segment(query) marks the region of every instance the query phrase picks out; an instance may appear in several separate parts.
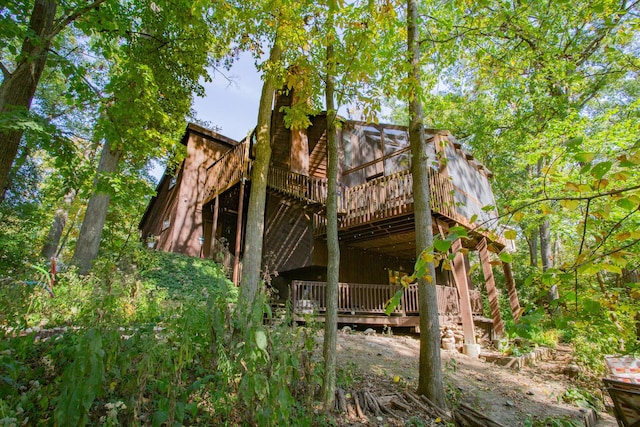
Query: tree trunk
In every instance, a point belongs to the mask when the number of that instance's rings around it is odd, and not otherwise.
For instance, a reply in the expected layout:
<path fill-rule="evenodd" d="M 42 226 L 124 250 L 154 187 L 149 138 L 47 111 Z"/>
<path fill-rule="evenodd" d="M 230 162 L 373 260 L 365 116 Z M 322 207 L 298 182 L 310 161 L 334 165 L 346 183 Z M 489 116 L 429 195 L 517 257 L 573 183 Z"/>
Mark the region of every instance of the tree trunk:
<path fill-rule="evenodd" d="M 328 163 L 327 218 L 327 241 L 328 253 L 325 325 L 323 348 L 323 353 L 325 365 L 322 389 L 322 397 L 325 411 L 329 411 L 334 407 L 335 401 L 336 375 L 337 311 L 339 284 L 340 251 L 338 237 L 338 225 L 337 210 L 338 206 L 337 193 L 338 158 L 338 147 L 336 127 L 336 109 L 334 104 L 335 72 L 335 58 L 333 50 L 333 45 L 330 41 L 327 47 L 327 68 L 326 85 L 327 131 Z M 333 15 L 335 11 L 335 2 L 330 0 L 327 24 L 331 32 L 333 25 Z"/>
<path fill-rule="evenodd" d="M 80 274 L 86 274 L 90 271 L 93 260 L 97 257 L 101 239 L 110 201 L 110 193 L 99 190 L 101 180 L 116 172 L 121 155 L 121 151 L 112 151 L 108 140 L 104 145 L 102 150 L 99 164 L 97 170 L 97 176 L 94 182 L 95 190 L 89 201 L 71 262 L 78 267 Z"/>
<path fill-rule="evenodd" d="M 529 250 L 530 266 L 537 267 L 538 261 L 538 234 L 537 230 L 530 234 L 527 238 L 527 242 Z"/>
<path fill-rule="evenodd" d="M 48 259 L 56 257 L 57 250 L 68 218 L 69 209 L 75 199 L 77 192 L 75 189 L 70 189 L 64 197 L 62 206 L 57 209 L 51 226 L 41 252 L 41 257 Z"/>
<path fill-rule="evenodd" d="M 549 220 L 545 218 L 539 227 L 540 241 L 540 251 L 543 271 L 547 271 L 549 269 L 553 267 L 553 262 L 552 243 L 551 238 L 550 225 Z"/>
<path fill-rule="evenodd" d="M 55 0 L 36 0 L 30 17 L 28 33 L 36 34 L 38 36 L 33 38 L 28 37 L 24 40 L 15 70 L 11 73 L 3 72 L 3 80 L 0 86 L 0 116 L 11 114 L 12 112 L 29 111 L 37 87 L 46 63 L 49 45 L 48 37 L 53 27 L 57 4 Z M 4 200 L 4 195 L 9 184 L 9 175 L 12 164 L 17 154 L 19 144 L 23 134 L 23 128 L 0 130 L 0 201 Z"/>
<path fill-rule="evenodd" d="M 240 304 L 242 308 L 246 310 L 245 314 L 250 313 L 250 308 L 259 287 L 262 253 L 267 179 L 271 155 L 271 119 L 272 107 L 275 89 L 275 80 L 273 76 L 266 74 L 260 99 L 257 128 L 257 136 L 255 146 L 255 157 L 251 177 L 251 189 L 247 212 L 247 218 L 243 266 L 243 276 L 241 281 Z M 274 65 L 280 60 L 282 52 L 277 35 L 270 52 L 269 62 Z"/>
<path fill-rule="evenodd" d="M 410 84 L 409 95 L 409 113 L 410 117 L 409 134 L 412 158 L 412 165 L 417 256 L 420 256 L 421 250 L 433 246 L 433 234 L 429 187 L 427 172 L 427 158 L 423 128 L 423 118 L 421 98 L 419 92 L 421 80 L 420 71 L 420 54 L 417 0 L 407 0 L 408 52 L 411 67 L 408 76 Z M 436 287 L 423 278 L 419 278 L 420 345 L 418 393 L 425 395 L 439 407 L 445 407 L 445 401 L 441 366 L 439 321 L 438 317 Z M 436 275 L 433 263 L 428 263 L 428 273 L 434 282 Z"/>

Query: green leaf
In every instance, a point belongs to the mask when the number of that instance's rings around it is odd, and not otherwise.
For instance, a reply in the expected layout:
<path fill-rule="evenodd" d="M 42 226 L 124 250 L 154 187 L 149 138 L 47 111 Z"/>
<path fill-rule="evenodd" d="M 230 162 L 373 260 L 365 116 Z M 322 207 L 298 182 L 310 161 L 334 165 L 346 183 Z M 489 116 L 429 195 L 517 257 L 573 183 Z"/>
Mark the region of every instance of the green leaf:
<path fill-rule="evenodd" d="M 559 202 L 561 206 L 567 209 L 572 211 L 576 210 L 579 206 L 579 200 L 562 200 Z"/>
<path fill-rule="evenodd" d="M 452 241 L 446 240 L 437 239 L 435 240 L 434 241 L 434 245 L 435 249 L 441 252 L 448 252 L 452 245 Z"/>
<path fill-rule="evenodd" d="M 619 267 L 615 265 L 609 264 L 602 264 L 601 266 L 603 270 L 604 270 L 617 274 L 622 274 L 622 269 Z"/>
<path fill-rule="evenodd" d="M 602 179 L 603 176 L 611 169 L 612 165 L 613 164 L 609 161 L 606 161 L 599 163 L 594 166 L 591 171 L 591 175 L 595 177 L 597 179 Z"/>
<path fill-rule="evenodd" d="M 505 238 L 509 240 L 515 240 L 517 236 L 517 232 L 515 230 L 509 229 L 507 230 L 505 230 L 504 235 Z"/>
<path fill-rule="evenodd" d="M 587 163 L 591 162 L 594 158 L 595 157 L 594 153 L 586 152 L 580 152 L 575 155 L 576 160 L 583 163 Z"/>
<path fill-rule="evenodd" d="M 162 425 L 167 421 L 169 417 L 168 413 L 167 413 L 163 411 L 157 411 L 153 414 L 152 419 L 152 426 L 160 426 Z"/>
<path fill-rule="evenodd" d="M 505 263 L 511 263 L 512 261 L 512 255 L 506 252 L 501 252 L 499 255 L 500 260 Z"/>
<path fill-rule="evenodd" d="M 259 329 L 255 331 L 255 337 L 256 345 L 260 350 L 265 351 L 266 351 L 267 347 L 267 338 L 266 334 L 263 330 Z"/>
<path fill-rule="evenodd" d="M 622 208 L 626 210 L 634 210 L 637 206 L 638 205 L 628 198 L 625 197 L 617 201 L 616 204 L 617 205 Z"/>
<path fill-rule="evenodd" d="M 404 289 L 400 289 L 395 293 L 389 301 L 387 301 L 385 308 L 385 313 L 386 315 L 390 315 L 400 303 L 402 297 L 404 293 Z"/>
<path fill-rule="evenodd" d="M 468 233 L 466 228 L 459 226 L 454 226 L 449 229 L 450 234 L 447 236 L 447 240 L 454 241 L 460 238 L 464 237 L 468 237 Z"/>

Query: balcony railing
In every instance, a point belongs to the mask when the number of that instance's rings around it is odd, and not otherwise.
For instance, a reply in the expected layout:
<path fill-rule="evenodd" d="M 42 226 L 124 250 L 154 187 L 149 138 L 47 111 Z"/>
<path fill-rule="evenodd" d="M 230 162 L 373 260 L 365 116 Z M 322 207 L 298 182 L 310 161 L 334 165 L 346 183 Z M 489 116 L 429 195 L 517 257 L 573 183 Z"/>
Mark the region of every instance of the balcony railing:
<path fill-rule="evenodd" d="M 237 145 L 222 156 L 212 165 L 207 170 L 206 193 L 206 201 L 211 199 L 227 190 L 240 181 L 241 178 L 250 176 L 251 162 L 248 158 L 248 143 L 242 143 Z"/>
<path fill-rule="evenodd" d="M 381 177 L 351 188 L 343 186 L 339 187 L 338 211 L 341 215 L 339 227 L 350 227 L 382 219 L 413 212 L 413 177 L 410 170 L 404 170 L 388 176 Z M 206 201 L 227 190 L 244 177 L 249 177 L 252 163 L 248 156 L 247 143 L 237 145 L 208 168 Z M 303 201 L 325 206 L 327 197 L 327 179 L 308 176 L 296 173 L 283 169 L 271 167 L 269 171 L 268 180 L 269 187 Z M 467 222 L 456 210 L 454 198 L 455 187 L 450 180 L 431 168 L 427 168 L 430 188 L 430 205 L 433 212 L 463 223 Z M 315 214 L 316 233 L 321 235 L 324 231 L 326 220 L 322 214 Z"/>
<path fill-rule="evenodd" d="M 338 304 L 338 313 L 342 314 L 377 315 L 384 315 L 386 304 L 402 286 L 371 284 L 339 283 Z M 292 305 L 298 314 L 323 314 L 326 310 L 326 282 L 304 281 L 292 281 Z M 458 293 L 456 288 L 436 285 L 439 315 L 456 315 L 460 314 L 458 299 Z M 412 284 L 404 292 L 400 303 L 393 312 L 394 315 L 415 315 L 419 314 L 418 295 L 418 284 Z M 482 314 L 482 303 L 479 291 L 471 291 L 470 296 L 474 314 Z"/>

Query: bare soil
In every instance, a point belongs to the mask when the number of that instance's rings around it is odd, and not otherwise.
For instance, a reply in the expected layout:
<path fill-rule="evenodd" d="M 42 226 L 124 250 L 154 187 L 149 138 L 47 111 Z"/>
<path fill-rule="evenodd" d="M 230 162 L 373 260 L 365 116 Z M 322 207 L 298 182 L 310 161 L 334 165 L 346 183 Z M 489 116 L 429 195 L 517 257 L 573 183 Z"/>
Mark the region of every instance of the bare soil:
<path fill-rule="evenodd" d="M 563 373 L 571 358 L 571 350 L 566 346 L 552 351 L 550 357 L 536 362 L 534 366 L 516 369 L 487 362 L 484 358 L 492 351 L 484 348 L 479 359 L 473 359 L 454 350 L 441 350 L 447 397 L 450 402 L 462 402 L 507 427 L 557 425 L 549 423 L 551 418 L 571 420 L 578 425 L 613 427 L 617 425 L 614 418 L 605 413 L 599 413 L 597 424 L 588 424 L 584 421 L 585 410 L 563 402 L 562 397 L 565 392 L 576 387 L 575 381 Z M 347 392 L 365 389 L 387 402 L 395 396 L 401 397 L 405 389 L 416 391 L 418 380 L 418 366 L 419 342 L 416 335 L 366 335 L 362 333 L 339 333 L 337 348 L 338 352 L 338 382 Z M 335 421 L 340 425 L 441 425 L 421 412 L 411 413 L 396 411 L 397 416 L 357 417 L 342 415 Z"/>

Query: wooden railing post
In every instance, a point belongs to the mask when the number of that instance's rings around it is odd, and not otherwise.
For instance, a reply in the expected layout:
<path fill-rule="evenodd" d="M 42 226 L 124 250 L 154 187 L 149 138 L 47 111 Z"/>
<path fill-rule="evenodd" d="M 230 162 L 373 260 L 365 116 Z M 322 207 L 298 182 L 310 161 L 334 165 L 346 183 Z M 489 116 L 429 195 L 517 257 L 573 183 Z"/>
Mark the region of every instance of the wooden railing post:
<path fill-rule="evenodd" d="M 475 332 L 470 301 L 469 288 L 467 281 L 468 276 L 465 268 L 464 257 L 461 251 L 462 246 L 460 238 L 453 243 L 452 248 L 455 254 L 453 265 L 454 279 L 460 299 L 460 314 L 462 321 L 464 340 L 465 344 L 476 344 Z"/>
<path fill-rule="evenodd" d="M 219 213 L 219 196 L 216 196 L 214 199 L 212 224 L 210 240 L 210 245 L 209 256 L 211 257 L 215 253 L 215 249 L 217 237 L 217 225 Z"/>
<path fill-rule="evenodd" d="M 245 178 L 243 177 L 240 184 L 238 212 L 238 216 L 237 220 L 236 225 L 235 256 L 233 270 L 233 282 L 236 286 L 240 286 L 240 273 L 239 269 L 240 255 L 240 249 L 242 241 L 243 210 L 244 200 L 244 196 Z"/>

